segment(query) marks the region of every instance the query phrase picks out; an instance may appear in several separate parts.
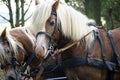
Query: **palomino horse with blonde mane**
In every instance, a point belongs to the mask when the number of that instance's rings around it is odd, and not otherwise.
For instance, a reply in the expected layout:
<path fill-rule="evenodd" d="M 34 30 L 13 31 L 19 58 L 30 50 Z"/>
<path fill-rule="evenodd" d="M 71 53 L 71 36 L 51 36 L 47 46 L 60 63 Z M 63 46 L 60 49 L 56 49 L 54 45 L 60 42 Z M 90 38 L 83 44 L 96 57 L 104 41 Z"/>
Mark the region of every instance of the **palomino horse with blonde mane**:
<path fill-rule="evenodd" d="M 28 79 L 32 77 L 34 79 L 32 80 L 37 80 L 35 79 L 36 75 L 37 71 L 38 73 L 38 68 L 37 68 L 40 63 L 39 59 L 36 55 L 35 57 L 34 49 L 36 40 L 35 36 L 31 33 L 29 29 L 26 28 L 28 27 L 19 27 L 15 28 L 12 28 L 12 29 L 8 31 L 8 29 L 6 32 L 6 27 L 3 31 L 0 37 L 0 60 L 1 68 L 4 72 L 4 80 L 24 80 Z M 55 61 L 50 63 L 53 65 L 49 65 L 44 72 L 45 73 L 41 76 L 39 80 L 42 80 L 50 78 L 58 77 L 63 76 L 60 72 L 61 72 L 58 67 L 57 63 L 55 62 L 58 60 L 53 60 Z M 30 71 L 26 73 L 24 73 L 28 65 L 30 70 Z M 54 66 L 55 64 L 56 68 L 52 67 L 53 66 Z M 56 58 L 58 59 L 57 56 Z M 50 73 L 52 74 L 49 74 Z"/>
<path fill-rule="evenodd" d="M 69 6 L 65 3 L 60 2 L 60 0 L 53 1 L 45 0 L 36 7 L 36 10 L 33 16 L 32 26 L 30 28 L 33 33 L 37 36 L 37 40 L 35 50 L 37 56 L 42 60 L 40 65 L 40 70 L 38 75 L 40 76 L 41 73 L 45 66 L 46 60 L 52 57 L 54 57 L 54 55 L 61 54 L 61 64 L 64 68 L 65 73 L 68 79 L 71 80 L 119 80 L 120 78 L 120 33 L 120 28 L 108 31 L 104 29 L 103 28 L 99 29 L 90 24 L 89 25 L 90 21 L 86 16 L 72 8 L 73 7 Z M 57 46 L 58 49 L 54 48 Z"/>

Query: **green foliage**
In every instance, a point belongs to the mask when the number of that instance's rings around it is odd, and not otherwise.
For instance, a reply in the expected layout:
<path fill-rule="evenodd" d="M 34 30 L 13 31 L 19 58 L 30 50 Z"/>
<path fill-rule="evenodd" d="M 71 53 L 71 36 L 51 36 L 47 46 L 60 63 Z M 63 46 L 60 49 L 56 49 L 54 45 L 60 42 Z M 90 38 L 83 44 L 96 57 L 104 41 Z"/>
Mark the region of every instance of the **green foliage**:
<path fill-rule="evenodd" d="M 101 17 L 105 19 L 106 24 L 105 25 L 108 29 L 112 29 L 115 28 L 120 27 L 120 0 L 100 0 L 101 6 L 101 12 L 100 10 L 101 14 Z M 72 6 L 78 10 L 84 13 L 85 13 L 86 8 L 85 10 L 85 3 L 87 2 L 84 2 L 88 0 L 65 0 L 68 4 Z M 92 4 L 94 5 L 97 3 Z M 91 5 L 90 7 L 92 7 Z"/>
<path fill-rule="evenodd" d="M 101 25 L 100 16 L 100 10 L 101 12 L 100 7 L 99 5 L 100 5 L 99 1 L 101 0 L 97 1 L 99 0 L 95 1 L 97 0 L 69 0 L 68 4 L 72 6 L 76 9 L 85 14 L 90 18 L 94 19 L 97 23 L 99 25 Z"/>
<path fill-rule="evenodd" d="M 2 70 L 0 68 L 0 80 L 4 79 L 3 78 L 3 74 L 4 75 Z"/>
<path fill-rule="evenodd" d="M 119 16 L 120 12 L 120 0 L 102 0 L 102 15 L 105 19 L 107 23 L 106 22 L 106 26 L 108 26 L 108 29 L 112 29 L 115 28 L 120 27 L 120 14 Z"/>
<path fill-rule="evenodd" d="M 69 0 L 65 0 L 65 2 L 69 2 Z"/>
<path fill-rule="evenodd" d="M 85 12 L 84 7 L 83 1 L 85 0 L 65 0 L 68 4 L 69 5 L 70 5 L 79 11 L 81 11 L 83 14 Z"/>

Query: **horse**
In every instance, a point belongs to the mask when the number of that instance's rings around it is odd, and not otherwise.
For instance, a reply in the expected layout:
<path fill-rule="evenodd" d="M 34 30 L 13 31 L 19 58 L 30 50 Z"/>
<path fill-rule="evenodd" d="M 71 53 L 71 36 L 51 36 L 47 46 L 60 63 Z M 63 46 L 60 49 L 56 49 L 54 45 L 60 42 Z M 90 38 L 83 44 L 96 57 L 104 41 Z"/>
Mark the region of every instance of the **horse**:
<path fill-rule="evenodd" d="M 4 79 L 7 80 L 20 80 L 21 76 L 19 72 L 20 72 L 20 69 L 24 66 L 22 65 L 26 65 L 23 63 L 27 61 L 26 60 L 30 57 L 31 54 L 35 54 L 33 53 L 36 40 L 33 34 L 27 29 L 23 27 L 17 27 L 19 28 L 15 28 L 8 30 L 6 30 L 6 27 L 3 31 L 0 37 L 0 57 L 1 69 L 3 70 L 4 74 Z M 25 66 L 23 69 L 23 73 L 24 71 Z"/>
<path fill-rule="evenodd" d="M 0 57 L 1 69 L 3 70 L 4 74 L 4 80 L 20 80 L 31 79 L 35 80 L 36 74 L 38 70 L 37 66 L 40 64 L 39 57 L 38 59 L 36 55 L 35 57 L 35 54 L 34 49 L 36 41 L 36 37 L 31 33 L 29 29 L 26 28 L 28 27 L 16 27 L 18 28 L 13 28 L 9 30 L 6 30 L 6 27 L 1 34 L 0 39 Z M 53 65 L 48 65 L 48 66 L 44 72 L 45 73 L 41 75 L 43 76 L 38 80 L 43 80 L 51 78 L 59 77 L 64 75 L 59 66 L 59 64 L 57 64 L 57 61 L 59 60 L 53 60 L 55 61 L 50 63 Z M 27 73 L 23 73 L 27 70 L 28 65 L 29 67 L 29 69 Z M 58 58 L 56 57 L 56 59 L 60 59 Z M 55 67 L 57 68 L 54 68 Z M 52 74 L 49 74 L 50 73 Z"/>
<path fill-rule="evenodd" d="M 51 0 L 45 0 L 37 6 L 35 11 L 33 15 L 32 22 L 31 26 L 29 27 L 32 32 L 37 36 L 35 51 L 37 56 L 41 59 L 41 65 L 39 66 L 41 70 L 39 73 L 42 73 L 43 68 L 45 67 L 44 64 L 47 58 L 50 63 L 49 57 L 50 58 L 57 54 L 61 54 L 61 64 L 68 79 L 69 80 L 119 80 L 120 78 L 120 45 L 120 41 L 119 43 L 120 37 L 120 28 L 115 29 L 107 31 L 104 27 L 97 28 L 96 25 L 93 24 L 93 20 L 90 19 L 85 15 L 63 2 L 60 2 L 60 0 L 53 1 Z M 57 49 L 54 48 L 57 46 Z"/>

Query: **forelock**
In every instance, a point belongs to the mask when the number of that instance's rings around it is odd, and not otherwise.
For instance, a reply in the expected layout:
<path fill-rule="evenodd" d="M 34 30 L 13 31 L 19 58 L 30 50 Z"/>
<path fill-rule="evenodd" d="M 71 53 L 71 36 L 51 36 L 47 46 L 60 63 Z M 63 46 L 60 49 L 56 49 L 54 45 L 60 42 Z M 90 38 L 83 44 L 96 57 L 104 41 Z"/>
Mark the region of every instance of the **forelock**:
<path fill-rule="evenodd" d="M 35 28 L 40 29 L 40 30 L 44 27 L 47 20 L 50 16 L 51 14 L 52 6 L 54 2 L 55 1 L 46 1 L 48 0 L 45 1 L 39 5 L 35 7 L 37 8 L 36 9 L 33 15 L 32 24 Z"/>

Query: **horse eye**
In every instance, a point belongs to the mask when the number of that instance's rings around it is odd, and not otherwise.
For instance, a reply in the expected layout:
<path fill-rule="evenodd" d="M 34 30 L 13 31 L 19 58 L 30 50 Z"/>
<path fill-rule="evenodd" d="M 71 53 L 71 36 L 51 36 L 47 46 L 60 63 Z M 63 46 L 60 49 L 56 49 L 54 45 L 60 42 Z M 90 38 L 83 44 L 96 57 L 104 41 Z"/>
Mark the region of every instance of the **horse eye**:
<path fill-rule="evenodd" d="M 9 45 L 9 42 L 7 41 L 3 41 L 2 44 L 5 45 Z"/>
<path fill-rule="evenodd" d="M 53 21 L 51 21 L 50 24 L 50 26 L 54 26 L 55 22 Z"/>

